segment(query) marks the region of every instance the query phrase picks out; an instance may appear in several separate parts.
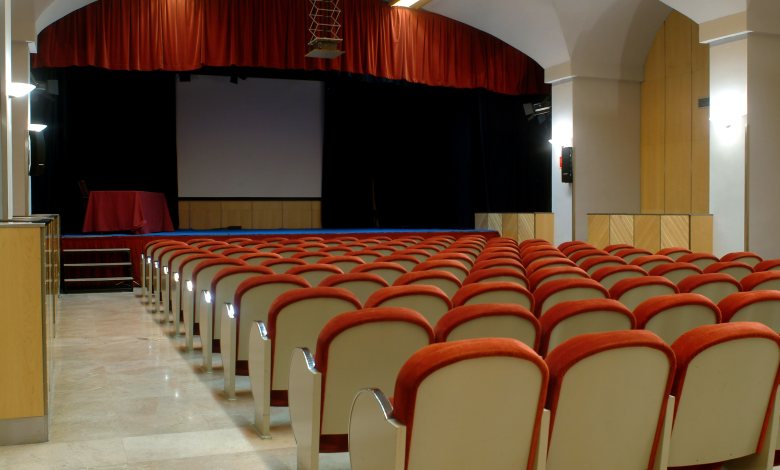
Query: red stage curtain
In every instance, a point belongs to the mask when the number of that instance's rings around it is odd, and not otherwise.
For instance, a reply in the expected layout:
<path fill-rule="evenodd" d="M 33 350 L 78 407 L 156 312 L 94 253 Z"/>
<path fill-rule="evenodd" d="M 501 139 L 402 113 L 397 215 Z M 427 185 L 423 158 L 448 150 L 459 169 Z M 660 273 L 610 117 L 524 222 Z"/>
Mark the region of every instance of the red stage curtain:
<path fill-rule="evenodd" d="M 33 56 L 33 67 L 92 66 L 117 70 L 142 70 L 192 71 L 205 66 L 233 66 L 304 70 L 332 70 L 437 86 L 464 88 L 483 88 L 504 94 L 530 94 L 549 93 L 541 67 L 527 56 L 492 36 L 458 22 L 428 12 L 389 7 L 383 0 L 341 0 L 341 35 L 345 54 L 336 60 L 309 59 L 304 57 L 307 50 L 310 2 L 305 0 L 99 0 L 59 20 L 42 31 L 38 39 L 38 54 Z"/>

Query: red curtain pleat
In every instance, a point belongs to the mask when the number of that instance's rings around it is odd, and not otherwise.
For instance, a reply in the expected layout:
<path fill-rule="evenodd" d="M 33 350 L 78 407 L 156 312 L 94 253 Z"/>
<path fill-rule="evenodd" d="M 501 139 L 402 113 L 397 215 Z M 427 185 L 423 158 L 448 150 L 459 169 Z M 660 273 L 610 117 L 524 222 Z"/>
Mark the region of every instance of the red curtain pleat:
<path fill-rule="evenodd" d="M 506 94 L 532 94 L 549 92 L 549 86 L 544 84 L 542 68 L 525 55 L 492 36 L 458 22 L 428 12 L 389 7 L 382 0 L 341 0 L 341 32 L 343 56 L 332 60 L 306 58 L 311 6 L 308 0 L 99 0 L 59 20 L 42 31 L 38 39 L 38 53 L 33 56 L 33 67 L 91 66 L 119 70 L 152 70 L 189 71 L 205 66 L 234 66 L 305 70 L 332 70 L 437 86 L 464 88 L 482 88 Z"/>

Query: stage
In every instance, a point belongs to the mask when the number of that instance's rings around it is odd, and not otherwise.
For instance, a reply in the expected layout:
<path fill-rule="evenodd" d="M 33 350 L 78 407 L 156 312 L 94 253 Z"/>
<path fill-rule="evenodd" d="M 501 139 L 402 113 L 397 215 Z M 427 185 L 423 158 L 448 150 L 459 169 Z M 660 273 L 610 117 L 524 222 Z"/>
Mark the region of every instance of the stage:
<path fill-rule="evenodd" d="M 194 238 L 211 238 L 217 240 L 222 240 L 241 237 L 259 240 L 266 238 L 283 236 L 290 238 L 297 238 L 305 236 L 319 236 L 325 239 L 347 236 L 353 236 L 357 238 L 367 238 L 383 235 L 395 238 L 407 235 L 418 235 L 426 238 L 441 235 L 452 235 L 456 237 L 467 234 L 481 234 L 488 238 L 492 238 L 500 235 L 495 231 L 480 230 L 434 229 L 313 229 L 289 230 L 277 229 L 273 230 L 190 230 L 152 233 L 139 235 L 133 234 L 85 234 L 65 235 L 61 236 L 61 249 L 92 249 L 125 248 L 130 249 L 133 272 L 134 284 L 138 285 L 140 281 L 139 268 L 140 256 L 146 244 L 157 239 L 167 239 L 185 241 Z"/>

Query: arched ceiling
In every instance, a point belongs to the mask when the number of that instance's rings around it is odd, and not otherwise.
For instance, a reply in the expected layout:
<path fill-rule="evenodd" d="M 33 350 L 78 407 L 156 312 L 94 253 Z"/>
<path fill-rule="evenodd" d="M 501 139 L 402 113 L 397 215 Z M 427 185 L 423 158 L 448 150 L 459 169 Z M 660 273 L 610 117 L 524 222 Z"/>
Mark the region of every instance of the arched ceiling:
<path fill-rule="evenodd" d="M 655 34 L 672 8 L 679 10 L 698 23 L 745 11 L 747 0 L 479 0 L 430 0 L 423 9 L 448 17 L 489 33 L 528 55 L 551 73 L 550 80 L 572 75 L 633 80 L 642 80 L 644 61 Z M 96 0 L 35 0 L 36 33 L 63 16 Z"/>

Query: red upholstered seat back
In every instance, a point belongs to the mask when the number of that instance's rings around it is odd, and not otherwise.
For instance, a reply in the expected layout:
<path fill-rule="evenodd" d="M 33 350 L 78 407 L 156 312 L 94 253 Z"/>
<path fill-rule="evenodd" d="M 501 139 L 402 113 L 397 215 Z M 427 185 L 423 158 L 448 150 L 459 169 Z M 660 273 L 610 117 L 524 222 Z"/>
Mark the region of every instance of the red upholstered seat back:
<path fill-rule="evenodd" d="M 550 308 L 540 320 L 541 330 L 541 339 L 538 351 L 543 356 L 547 355 L 550 350 L 551 335 L 556 332 L 556 343 L 560 343 L 560 336 L 569 338 L 579 334 L 628 329 L 633 329 L 635 325 L 635 320 L 631 311 L 618 301 L 611 299 L 587 299 L 583 300 L 562 302 Z M 569 327 L 569 331 L 556 331 L 563 324 L 579 316 L 583 316 L 583 321 Z"/>
<path fill-rule="evenodd" d="M 547 305 L 548 300 L 555 299 L 555 302 L 559 301 L 576 300 L 565 295 L 563 296 L 568 298 L 561 298 L 563 293 L 571 293 L 576 299 L 595 298 L 609 298 L 609 292 L 600 284 L 592 279 L 561 279 L 550 281 L 544 284 L 534 291 L 534 313 L 540 318 L 551 305 Z"/>
<path fill-rule="evenodd" d="M 527 308 L 533 311 L 534 303 L 534 297 L 527 289 L 515 283 L 505 282 L 492 282 L 488 283 L 477 283 L 465 285 L 461 287 L 452 299 L 453 308 L 471 303 L 513 303 Z"/>
<path fill-rule="evenodd" d="M 483 320 L 499 320 L 492 323 L 485 322 L 482 328 L 474 328 L 473 331 L 479 331 L 486 334 L 481 337 L 507 337 L 517 339 L 536 350 L 539 343 L 540 333 L 540 326 L 539 322 L 530 310 L 519 305 L 509 304 L 497 304 L 481 304 L 465 305 L 453 308 L 438 321 L 434 328 L 436 341 L 441 342 L 449 341 L 449 335 L 459 328 L 472 322 Z M 529 326 L 532 331 L 532 339 L 526 340 L 513 334 L 516 330 L 506 326 L 508 322 L 500 322 L 501 318 L 515 320 L 515 324 Z"/>
<path fill-rule="evenodd" d="M 758 290 L 780 290 L 780 271 L 771 270 L 769 271 L 759 271 L 748 275 L 741 280 L 742 289 L 745 291 Z"/>

